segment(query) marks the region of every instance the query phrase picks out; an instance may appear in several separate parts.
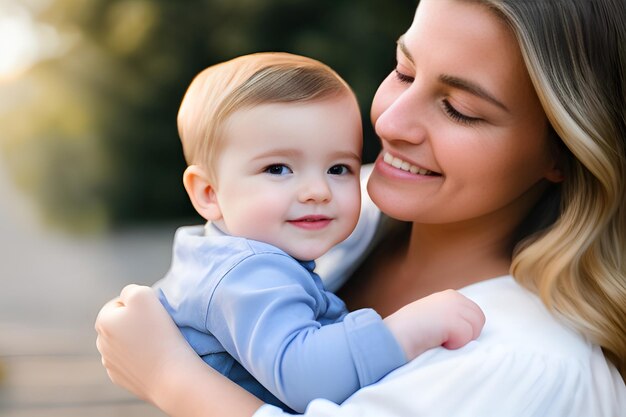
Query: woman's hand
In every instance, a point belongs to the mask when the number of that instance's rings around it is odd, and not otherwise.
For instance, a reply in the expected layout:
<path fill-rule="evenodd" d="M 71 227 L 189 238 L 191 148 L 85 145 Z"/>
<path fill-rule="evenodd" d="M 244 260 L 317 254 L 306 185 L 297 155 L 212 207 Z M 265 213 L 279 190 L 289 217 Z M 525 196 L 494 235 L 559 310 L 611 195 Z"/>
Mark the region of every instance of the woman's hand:
<path fill-rule="evenodd" d="M 123 289 L 119 297 L 104 305 L 97 317 L 95 327 L 98 334 L 96 345 L 102 356 L 102 362 L 111 380 L 141 398 L 151 402 L 172 417 L 241 416 L 250 416 L 264 403 L 227 379 L 204 363 L 188 344 L 150 287 L 130 285 Z"/>
<path fill-rule="evenodd" d="M 103 306 L 97 317 L 95 327 L 98 334 L 96 345 L 102 356 L 102 362 L 111 380 L 141 398 L 153 402 L 159 391 L 159 382 L 167 378 L 167 370 L 170 364 L 181 361 L 194 354 L 150 287 L 130 285 L 123 289 L 120 295 Z"/>

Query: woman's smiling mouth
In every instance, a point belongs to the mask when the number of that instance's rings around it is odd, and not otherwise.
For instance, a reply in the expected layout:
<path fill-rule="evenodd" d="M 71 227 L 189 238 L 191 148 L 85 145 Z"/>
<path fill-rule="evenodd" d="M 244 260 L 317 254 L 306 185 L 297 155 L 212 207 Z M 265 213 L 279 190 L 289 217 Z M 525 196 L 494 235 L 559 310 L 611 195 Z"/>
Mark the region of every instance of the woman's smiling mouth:
<path fill-rule="evenodd" d="M 383 157 L 383 161 L 387 164 L 392 166 L 395 168 L 418 175 L 436 176 L 440 176 L 441 174 L 419 167 L 394 156 L 387 152 L 385 152 Z"/>

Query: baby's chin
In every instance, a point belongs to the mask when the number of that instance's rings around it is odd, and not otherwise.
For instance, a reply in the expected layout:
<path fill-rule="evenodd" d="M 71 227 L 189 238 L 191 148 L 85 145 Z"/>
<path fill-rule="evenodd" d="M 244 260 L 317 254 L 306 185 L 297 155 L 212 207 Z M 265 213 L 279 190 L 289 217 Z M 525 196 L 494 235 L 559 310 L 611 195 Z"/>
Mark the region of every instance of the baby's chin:
<path fill-rule="evenodd" d="M 319 251 L 321 250 L 309 251 L 299 251 L 286 251 L 290 256 L 300 261 L 313 261 L 325 254 L 329 250 Z"/>
<path fill-rule="evenodd" d="M 333 242 L 328 244 L 312 244 L 308 247 L 290 248 L 286 250 L 282 248 L 280 248 L 292 257 L 300 261 L 313 261 L 319 258 L 326 253 L 337 244 Z"/>

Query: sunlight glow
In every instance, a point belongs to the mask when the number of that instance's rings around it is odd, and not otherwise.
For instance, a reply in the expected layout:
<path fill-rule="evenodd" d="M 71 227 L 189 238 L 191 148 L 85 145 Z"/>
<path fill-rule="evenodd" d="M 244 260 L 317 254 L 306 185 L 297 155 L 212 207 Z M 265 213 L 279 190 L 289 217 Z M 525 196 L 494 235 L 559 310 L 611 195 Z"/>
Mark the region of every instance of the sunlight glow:
<path fill-rule="evenodd" d="M 60 40 L 57 31 L 51 26 L 36 22 L 28 9 L 18 4 L 7 2 L 0 2 L 0 82 L 11 80 L 16 78 L 40 60 L 54 56 L 59 52 Z"/>

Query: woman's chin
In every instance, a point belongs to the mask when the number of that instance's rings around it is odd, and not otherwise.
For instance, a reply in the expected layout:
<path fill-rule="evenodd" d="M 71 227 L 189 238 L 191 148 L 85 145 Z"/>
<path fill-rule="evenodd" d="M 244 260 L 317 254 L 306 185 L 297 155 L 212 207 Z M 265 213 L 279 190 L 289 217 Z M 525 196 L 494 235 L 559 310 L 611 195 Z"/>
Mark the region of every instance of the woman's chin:
<path fill-rule="evenodd" d="M 374 203 L 382 213 L 394 219 L 404 221 L 415 221 L 415 212 L 407 198 L 407 194 L 406 190 L 399 190 L 391 186 L 385 178 L 373 171 L 368 181 L 367 188 L 367 192 Z"/>

